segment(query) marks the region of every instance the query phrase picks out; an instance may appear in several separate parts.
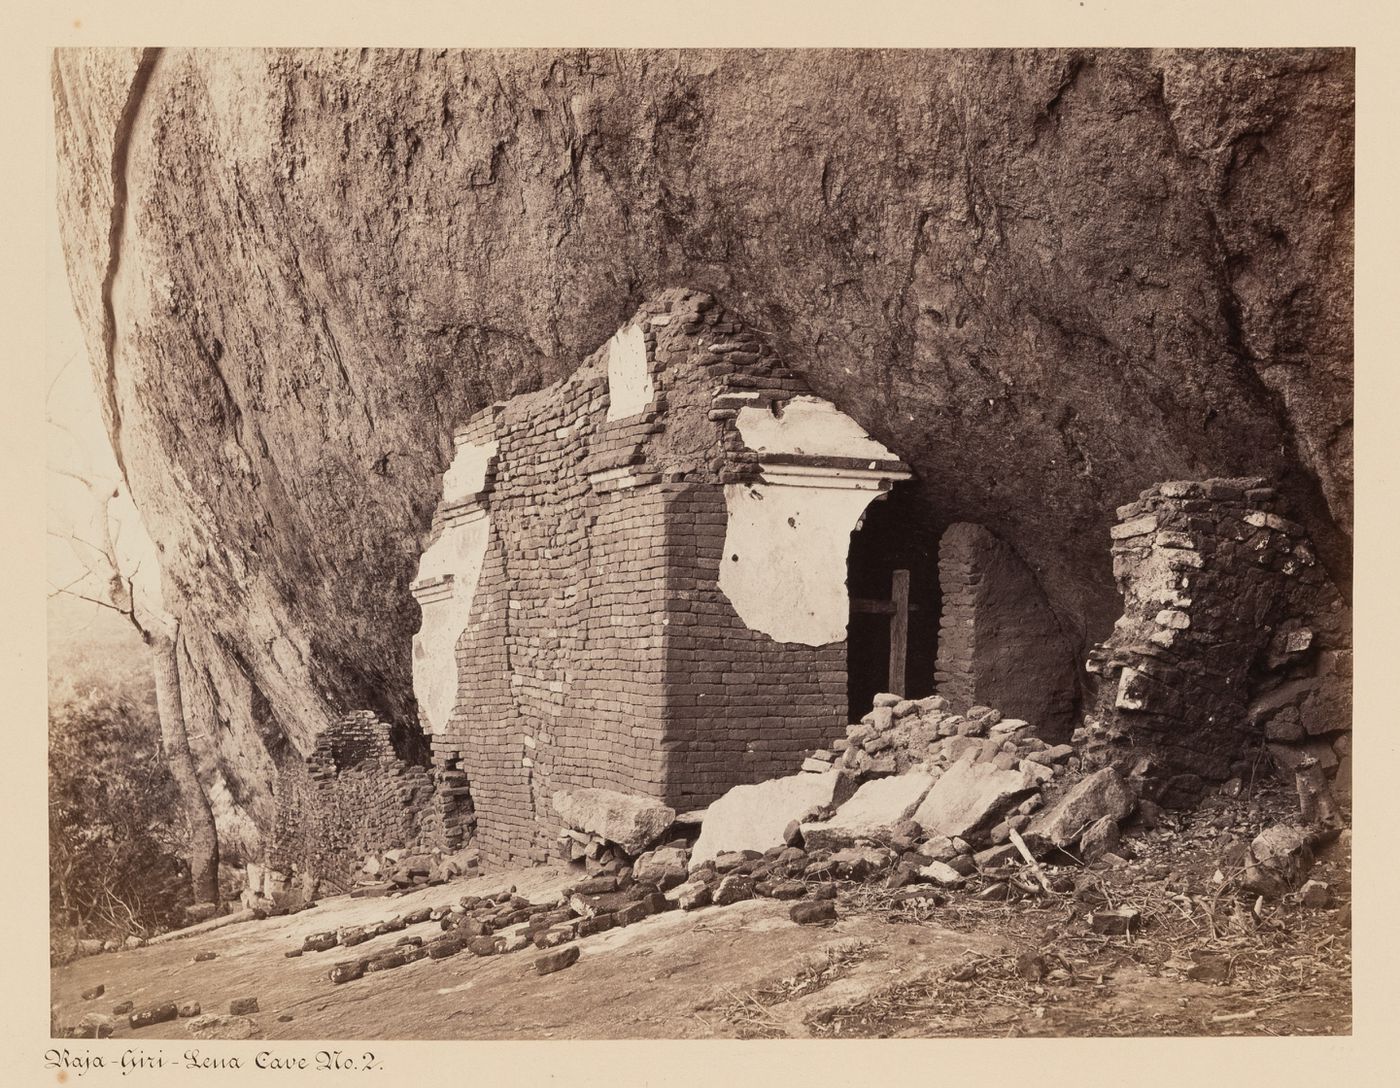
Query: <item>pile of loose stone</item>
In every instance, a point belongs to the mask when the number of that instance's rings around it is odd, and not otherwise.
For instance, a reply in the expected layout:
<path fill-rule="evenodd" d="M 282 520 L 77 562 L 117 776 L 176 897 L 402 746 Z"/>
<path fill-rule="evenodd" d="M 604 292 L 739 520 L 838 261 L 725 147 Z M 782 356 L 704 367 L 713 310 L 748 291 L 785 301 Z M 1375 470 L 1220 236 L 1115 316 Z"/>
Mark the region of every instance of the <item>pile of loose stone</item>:
<path fill-rule="evenodd" d="M 1067 744 L 1051 745 L 1032 734 L 1030 722 L 1004 718 L 995 708 L 974 705 L 964 714 L 954 713 L 946 699 L 937 695 L 913 701 L 886 692 L 875 697 L 873 709 L 858 722 L 847 727 L 846 736 L 805 759 L 802 770 L 817 774 L 835 768 L 862 777 L 902 774 L 918 764 L 943 768 L 971 754 L 975 761 L 990 761 L 1008 770 L 1024 758 L 1055 774 L 1064 763 L 1078 769 L 1074 748 Z"/>
<path fill-rule="evenodd" d="M 590 831 L 584 831 L 566 827 L 559 836 L 559 850 L 561 857 L 573 862 L 583 864 L 590 875 L 602 875 L 616 872 L 627 864 L 627 856 L 618 845 L 608 841 L 603 835 Z"/>
<path fill-rule="evenodd" d="M 440 885 L 460 876 L 474 874 L 479 866 L 479 853 L 473 846 L 453 853 L 446 853 L 437 849 L 421 850 L 395 849 L 368 853 L 355 879 L 351 894 L 356 897 L 370 897 L 423 887 Z"/>
<path fill-rule="evenodd" d="M 936 898 L 977 878 L 987 878 L 976 893 L 991 900 L 1046 889 L 1048 881 L 1035 859 L 1051 858 L 1064 863 L 1127 864 L 1120 851 L 1120 824 L 1139 811 L 1139 787 L 1110 767 L 1088 773 L 1070 745 L 1049 743 L 1033 735 L 1030 724 L 981 705 L 957 714 L 941 696 L 912 700 L 881 693 L 870 713 L 847 729 L 847 736 L 806 759 L 798 775 L 734 789 L 709 807 L 691 862 L 729 863 L 736 853 L 759 868 L 784 856 L 793 879 L 880 880 L 903 895 Z M 1140 813 L 1148 821 L 1160 810 L 1144 801 Z"/>

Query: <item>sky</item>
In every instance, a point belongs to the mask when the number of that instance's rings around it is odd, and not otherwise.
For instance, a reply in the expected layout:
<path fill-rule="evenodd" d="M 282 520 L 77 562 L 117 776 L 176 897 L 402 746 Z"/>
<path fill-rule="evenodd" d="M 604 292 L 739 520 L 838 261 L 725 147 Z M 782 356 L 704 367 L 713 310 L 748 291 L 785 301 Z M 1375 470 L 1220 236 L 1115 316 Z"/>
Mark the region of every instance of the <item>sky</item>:
<path fill-rule="evenodd" d="M 69 475 L 80 475 L 104 488 L 115 486 L 120 477 L 101 416 L 91 367 L 69 289 L 55 210 L 50 213 L 46 261 L 46 425 L 47 459 L 46 489 L 48 532 L 46 552 L 50 660 L 71 642 L 87 640 L 109 646 L 122 643 L 113 624 L 126 624 L 117 614 L 75 596 L 102 597 L 104 583 L 87 571 L 84 540 L 95 539 L 94 519 L 99 513 L 94 491 Z"/>

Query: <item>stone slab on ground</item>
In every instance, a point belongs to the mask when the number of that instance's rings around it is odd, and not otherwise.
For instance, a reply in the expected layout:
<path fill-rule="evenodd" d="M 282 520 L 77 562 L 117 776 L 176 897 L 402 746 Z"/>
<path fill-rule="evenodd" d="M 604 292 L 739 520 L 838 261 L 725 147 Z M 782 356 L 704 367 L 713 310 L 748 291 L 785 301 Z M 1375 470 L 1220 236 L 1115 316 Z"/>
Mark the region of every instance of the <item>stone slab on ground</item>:
<path fill-rule="evenodd" d="M 944 772 L 915 811 L 912 817 L 926 832 L 971 841 L 989 828 L 1036 789 L 1035 780 L 1021 770 L 1003 770 L 990 763 L 960 761 Z"/>
<path fill-rule="evenodd" d="M 675 820 L 676 811 L 655 799 L 596 787 L 558 790 L 552 795 L 552 804 L 560 818 L 567 826 L 597 835 L 620 846 L 629 854 L 639 854 L 664 834 Z"/>
<path fill-rule="evenodd" d="M 1137 802 L 1137 796 L 1131 785 L 1111 767 L 1105 767 L 1081 780 L 1063 794 L 1056 802 L 1033 819 L 1025 836 L 1028 841 L 1039 837 L 1061 848 L 1073 845 L 1086 830 L 1106 817 L 1121 820 L 1130 814 Z"/>
<path fill-rule="evenodd" d="M 691 868 L 722 853 L 749 850 L 763 851 L 784 844 L 784 833 L 789 821 L 808 819 L 815 811 L 834 802 L 841 776 L 834 770 L 821 774 L 801 773 L 760 783 L 734 787 L 709 806 L 690 860 Z"/>
<path fill-rule="evenodd" d="M 837 848 L 863 837 L 875 836 L 908 818 L 917 808 L 934 785 L 934 777 L 923 771 L 912 771 L 905 774 L 866 782 L 837 811 L 828 822 L 802 824 L 803 839 L 808 849 Z"/>

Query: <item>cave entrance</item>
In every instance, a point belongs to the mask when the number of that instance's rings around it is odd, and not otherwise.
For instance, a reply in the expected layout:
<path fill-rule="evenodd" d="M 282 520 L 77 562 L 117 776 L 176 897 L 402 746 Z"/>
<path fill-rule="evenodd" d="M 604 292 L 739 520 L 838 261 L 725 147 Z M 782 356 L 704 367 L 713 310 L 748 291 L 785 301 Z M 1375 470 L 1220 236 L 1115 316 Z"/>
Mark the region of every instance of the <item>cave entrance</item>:
<path fill-rule="evenodd" d="M 908 698 L 920 698 L 934 693 L 934 672 L 939 624 L 940 592 L 937 561 L 939 533 L 914 481 L 896 483 L 884 499 L 871 504 L 852 535 L 847 564 L 847 584 L 851 605 L 847 634 L 848 704 L 849 721 L 856 721 L 870 710 L 875 694 L 891 690 Z"/>

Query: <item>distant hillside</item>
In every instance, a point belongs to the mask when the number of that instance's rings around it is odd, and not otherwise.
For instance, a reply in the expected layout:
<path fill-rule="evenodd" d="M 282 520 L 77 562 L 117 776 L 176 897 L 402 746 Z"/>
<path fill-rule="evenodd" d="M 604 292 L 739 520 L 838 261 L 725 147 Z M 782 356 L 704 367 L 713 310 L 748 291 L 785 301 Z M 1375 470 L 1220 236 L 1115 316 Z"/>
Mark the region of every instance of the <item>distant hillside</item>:
<path fill-rule="evenodd" d="M 150 668 L 141 640 L 129 622 L 114 612 L 72 597 L 58 596 L 49 600 L 47 608 L 48 680 L 50 707 L 62 705 L 77 695 L 96 689 L 105 689 L 134 707 L 145 708 L 154 719 L 154 687 Z"/>

